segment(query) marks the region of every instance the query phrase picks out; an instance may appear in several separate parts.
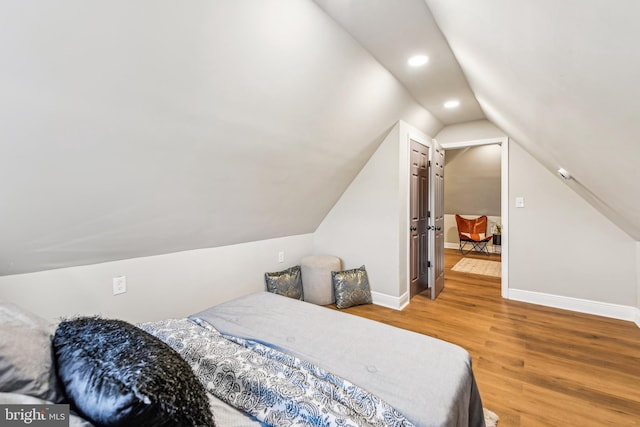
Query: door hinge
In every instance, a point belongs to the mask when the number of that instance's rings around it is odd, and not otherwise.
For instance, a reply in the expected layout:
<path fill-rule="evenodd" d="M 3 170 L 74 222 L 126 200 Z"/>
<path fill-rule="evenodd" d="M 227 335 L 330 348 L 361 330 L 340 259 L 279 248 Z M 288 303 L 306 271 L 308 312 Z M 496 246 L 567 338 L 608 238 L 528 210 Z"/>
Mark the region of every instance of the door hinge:
<path fill-rule="evenodd" d="M 428 210 L 427 215 L 428 218 L 432 217 L 431 216 L 431 212 L 432 211 Z"/>
<path fill-rule="evenodd" d="M 431 262 L 429 261 L 427 261 L 427 267 L 430 268 L 431 268 Z"/>

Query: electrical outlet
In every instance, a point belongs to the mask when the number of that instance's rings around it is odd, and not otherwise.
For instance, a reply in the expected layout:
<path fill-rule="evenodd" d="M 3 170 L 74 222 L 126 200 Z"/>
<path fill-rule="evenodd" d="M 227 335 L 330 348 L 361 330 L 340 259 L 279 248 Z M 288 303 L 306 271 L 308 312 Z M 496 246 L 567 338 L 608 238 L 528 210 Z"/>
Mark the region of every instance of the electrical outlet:
<path fill-rule="evenodd" d="M 278 254 L 278 261 L 279 263 L 283 263 L 285 260 L 285 253 L 284 251 L 280 251 Z"/>
<path fill-rule="evenodd" d="M 515 207 L 518 208 L 524 208 L 525 206 L 525 202 L 524 197 L 520 196 L 515 198 Z"/>
<path fill-rule="evenodd" d="M 127 291 L 126 284 L 126 276 L 119 276 L 113 278 L 113 295 L 116 295 L 124 293 Z"/>

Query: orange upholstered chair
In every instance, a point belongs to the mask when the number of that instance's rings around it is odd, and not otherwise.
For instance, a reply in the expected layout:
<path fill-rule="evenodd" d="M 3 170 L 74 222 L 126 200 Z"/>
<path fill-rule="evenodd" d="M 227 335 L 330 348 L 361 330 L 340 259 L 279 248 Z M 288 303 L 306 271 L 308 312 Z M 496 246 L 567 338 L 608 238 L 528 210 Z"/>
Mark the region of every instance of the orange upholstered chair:
<path fill-rule="evenodd" d="M 470 219 L 464 218 L 456 214 L 456 220 L 460 243 L 459 249 L 462 254 L 465 255 L 475 250 L 476 251 L 484 253 L 489 256 L 490 254 L 486 244 L 491 240 L 492 235 L 487 235 L 487 216 L 481 216 L 477 218 Z M 472 247 L 465 251 L 465 247 L 470 244 Z"/>

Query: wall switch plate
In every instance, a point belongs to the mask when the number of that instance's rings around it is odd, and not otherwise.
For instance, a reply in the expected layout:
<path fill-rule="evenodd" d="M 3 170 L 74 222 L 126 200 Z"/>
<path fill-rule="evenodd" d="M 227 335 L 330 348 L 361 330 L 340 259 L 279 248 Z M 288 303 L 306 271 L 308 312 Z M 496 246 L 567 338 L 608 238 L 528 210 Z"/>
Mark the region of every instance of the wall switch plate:
<path fill-rule="evenodd" d="M 518 208 L 524 208 L 525 204 L 524 199 L 525 198 L 521 196 L 515 198 L 515 207 Z"/>
<path fill-rule="evenodd" d="M 126 286 L 126 276 L 119 276 L 113 278 L 113 295 L 116 295 L 124 293 L 127 291 Z"/>
<path fill-rule="evenodd" d="M 279 263 L 283 263 L 285 260 L 285 255 L 284 251 L 280 251 L 278 254 L 278 261 Z"/>

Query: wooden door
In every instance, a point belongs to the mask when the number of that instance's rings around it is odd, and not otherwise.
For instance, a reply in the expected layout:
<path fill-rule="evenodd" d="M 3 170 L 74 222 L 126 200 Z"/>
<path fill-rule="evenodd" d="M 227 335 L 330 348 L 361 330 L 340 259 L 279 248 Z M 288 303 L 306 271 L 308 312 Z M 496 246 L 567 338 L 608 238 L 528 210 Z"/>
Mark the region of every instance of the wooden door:
<path fill-rule="evenodd" d="M 410 298 L 427 289 L 429 285 L 429 271 L 428 267 L 429 251 L 428 229 L 429 199 L 429 179 L 428 166 L 429 152 L 427 147 L 411 139 L 410 144 L 410 268 Z"/>
<path fill-rule="evenodd" d="M 432 241 L 433 241 L 432 255 L 431 259 L 432 273 L 431 283 L 434 285 L 431 288 L 431 299 L 436 299 L 439 294 L 444 288 L 444 164 L 445 156 L 444 149 L 435 141 L 433 141 L 431 165 L 430 172 L 433 184 L 432 189 L 433 194 L 431 215 L 433 220 L 433 224 L 430 228 L 434 234 Z"/>

